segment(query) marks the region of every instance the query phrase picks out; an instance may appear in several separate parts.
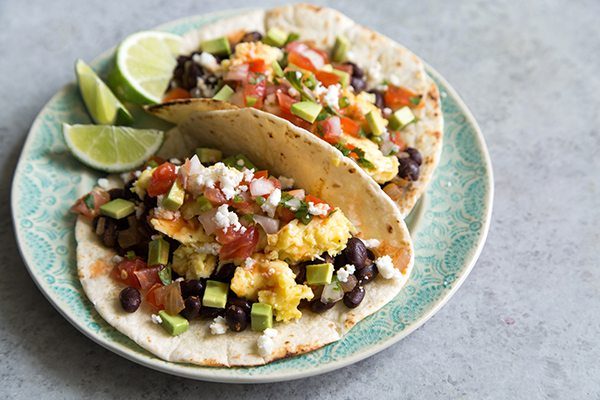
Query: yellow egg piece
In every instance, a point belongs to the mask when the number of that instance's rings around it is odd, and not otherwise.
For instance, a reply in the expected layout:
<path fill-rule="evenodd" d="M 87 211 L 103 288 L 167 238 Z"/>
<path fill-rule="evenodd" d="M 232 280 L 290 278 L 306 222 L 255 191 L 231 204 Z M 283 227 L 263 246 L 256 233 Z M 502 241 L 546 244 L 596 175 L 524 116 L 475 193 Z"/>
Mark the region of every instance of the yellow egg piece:
<path fill-rule="evenodd" d="M 216 256 L 199 252 L 194 247 L 182 245 L 175 250 L 173 254 L 172 265 L 172 269 L 178 274 L 185 277 L 187 279 L 193 279 L 206 278 L 210 277 L 216 266 L 217 260 Z"/>

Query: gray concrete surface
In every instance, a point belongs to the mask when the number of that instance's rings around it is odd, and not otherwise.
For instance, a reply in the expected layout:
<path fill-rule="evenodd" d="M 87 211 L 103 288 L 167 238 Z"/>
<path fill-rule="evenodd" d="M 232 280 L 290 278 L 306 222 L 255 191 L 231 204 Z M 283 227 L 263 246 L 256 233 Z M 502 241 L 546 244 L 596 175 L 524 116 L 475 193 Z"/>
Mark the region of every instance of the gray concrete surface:
<path fill-rule="evenodd" d="M 272 1 L 121 1 L 33 1 L 0 0 L 0 9 L 0 198 L 3 203 L 0 215 L 0 398 L 32 399 L 115 398 L 321 399 L 390 398 L 425 399 L 452 398 L 487 399 L 567 399 L 600 398 L 600 278 L 598 249 L 600 244 L 600 156 L 600 30 L 598 1 L 493 2 L 405 1 L 336 1 L 334 5 L 357 20 L 400 40 L 439 70 L 462 95 L 480 123 L 488 143 L 495 169 L 496 193 L 493 220 L 487 244 L 473 272 L 456 296 L 426 325 L 390 349 L 357 364 L 322 376 L 288 383 L 253 386 L 210 384 L 177 378 L 143 368 L 105 350 L 79 333 L 44 299 L 28 275 L 16 248 L 8 205 L 12 174 L 27 132 L 37 112 L 56 90 L 73 79 L 73 61 L 78 57 L 89 60 L 128 34 L 175 18 L 227 8 L 277 4 Z"/>

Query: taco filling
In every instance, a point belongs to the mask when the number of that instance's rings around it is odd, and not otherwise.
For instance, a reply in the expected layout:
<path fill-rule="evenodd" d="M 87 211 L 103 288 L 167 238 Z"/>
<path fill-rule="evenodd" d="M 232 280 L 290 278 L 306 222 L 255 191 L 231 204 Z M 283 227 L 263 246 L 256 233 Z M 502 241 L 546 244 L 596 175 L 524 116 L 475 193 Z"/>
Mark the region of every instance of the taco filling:
<path fill-rule="evenodd" d="M 247 157 L 240 155 L 223 158 L 219 150 L 200 147 L 192 157 L 182 162 L 174 159 L 167 161 L 155 157 L 140 169 L 123 175 L 124 187 L 109 188 L 106 180 L 74 205 L 73 211 L 93 220 L 93 230 L 101 242 L 117 254 L 112 260 L 111 279 L 123 287 L 118 296 L 123 311 L 134 313 L 144 302 L 153 309 L 152 319 L 174 337 L 186 331 L 192 319 L 206 319 L 212 335 L 220 335 L 228 331 L 239 332 L 248 329 L 266 333 L 259 339 L 266 343 L 272 340 L 274 321 L 283 324 L 299 319 L 305 313 L 322 313 L 341 301 L 348 308 L 359 307 L 365 295 L 365 286 L 379 274 L 386 279 L 398 278 L 402 274 L 395 269 L 390 256 L 377 249 L 378 258 L 371 250 L 380 246 L 379 241 L 358 239 L 360 232 L 340 209 L 294 186 L 294 179 L 272 176 L 267 170 L 258 170 Z"/>
<path fill-rule="evenodd" d="M 203 41 L 200 45 L 201 51 L 179 56 L 163 101 L 192 98 L 210 98 L 231 103 L 240 107 L 252 107 L 271 113 L 313 133 L 356 161 L 363 169 L 394 198 L 395 192 L 419 179 L 422 156 L 416 148 L 407 146 L 400 132 L 418 120 L 416 114 L 426 105 L 422 95 L 398 85 L 397 79 L 382 80 L 381 73 L 372 68 L 366 72 L 353 61 L 351 45 L 343 36 L 338 36 L 332 48 L 321 48 L 312 41 L 304 40 L 298 34 L 285 32 L 277 28 L 271 28 L 265 33 L 239 31 L 230 35 Z M 377 82 L 370 88 L 367 81 Z"/>

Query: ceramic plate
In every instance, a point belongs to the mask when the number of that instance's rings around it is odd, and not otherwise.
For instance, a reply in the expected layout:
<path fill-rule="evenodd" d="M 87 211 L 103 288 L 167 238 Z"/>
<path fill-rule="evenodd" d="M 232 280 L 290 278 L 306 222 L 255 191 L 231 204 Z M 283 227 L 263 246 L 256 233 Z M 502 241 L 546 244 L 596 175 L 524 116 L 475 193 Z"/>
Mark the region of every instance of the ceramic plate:
<path fill-rule="evenodd" d="M 398 297 L 378 312 L 362 321 L 344 339 L 311 353 L 252 368 L 212 368 L 166 362 L 147 352 L 103 321 L 85 296 L 76 275 L 74 226 L 75 216 L 68 209 L 78 197 L 89 190 L 100 176 L 79 164 L 66 150 L 61 131 L 61 123 L 90 123 L 75 84 L 69 84 L 56 94 L 41 111 L 31 128 L 14 176 L 12 192 L 12 210 L 17 238 L 22 255 L 33 279 L 50 302 L 79 330 L 98 343 L 114 352 L 143 365 L 168 373 L 201 380 L 236 382 L 264 382 L 288 380 L 319 374 L 351 364 L 383 350 L 415 330 L 434 314 L 455 292 L 471 270 L 482 248 L 488 229 L 492 207 L 493 185 L 491 165 L 483 137 L 473 117 L 456 93 L 438 73 L 429 67 L 428 71 L 440 86 L 445 121 L 444 142 L 441 162 L 425 196 L 408 220 L 414 238 L 416 257 L 415 267 L 408 283 Z M 239 10 L 190 18 L 163 25 L 157 28 L 179 34 L 241 11 Z M 113 50 L 97 58 L 93 66 L 105 76 Z"/>

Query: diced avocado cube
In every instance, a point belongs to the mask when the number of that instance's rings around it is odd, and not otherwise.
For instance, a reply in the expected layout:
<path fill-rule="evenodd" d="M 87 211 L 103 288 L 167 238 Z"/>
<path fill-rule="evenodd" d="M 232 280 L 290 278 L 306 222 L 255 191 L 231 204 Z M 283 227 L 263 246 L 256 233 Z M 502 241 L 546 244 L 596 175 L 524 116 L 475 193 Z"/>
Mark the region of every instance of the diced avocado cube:
<path fill-rule="evenodd" d="M 248 107 L 253 107 L 256 103 L 258 100 L 258 98 L 253 96 L 246 96 L 245 99 L 247 108 Z"/>
<path fill-rule="evenodd" d="M 306 266 L 306 280 L 309 285 L 325 285 L 331 283 L 334 268 L 333 264 L 329 263 L 324 263 L 320 264 L 314 264 Z"/>
<path fill-rule="evenodd" d="M 135 205 L 133 202 L 119 198 L 109 202 L 105 204 L 100 207 L 100 212 L 101 214 L 112 218 L 117 220 L 126 217 L 131 214 L 135 211 Z"/>
<path fill-rule="evenodd" d="M 288 34 L 278 28 L 273 27 L 269 29 L 263 41 L 266 44 L 277 47 L 281 47 L 284 46 L 288 38 Z"/>
<path fill-rule="evenodd" d="M 214 55 L 227 55 L 227 56 L 231 54 L 231 50 L 229 42 L 226 36 L 215 38 L 216 39 L 206 40 L 201 42 L 200 47 L 203 51 L 210 53 Z"/>
<path fill-rule="evenodd" d="M 322 110 L 322 106 L 316 103 L 308 101 L 303 101 L 295 103 L 291 106 L 291 112 L 295 115 L 301 118 L 310 123 L 314 122 L 321 111 Z"/>
<path fill-rule="evenodd" d="M 341 62 L 345 61 L 349 47 L 349 40 L 342 36 L 336 36 L 336 38 L 333 49 L 332 54 L 332 60 L 335 62 Z"/>
<path fill-rule="evenodd" d="M 202 303 L 203 306 L 217 308 L 225 308 L 229 286 L 227 283 L 211 280 L 206 281 L 206 287 L 203 298 Z"/>
<path fill-rule="evenodd" d="M 201 163 L 206 164 L 210 164 L 215 163 L 221 161 L 222 157 L 222 153 L 220 150 L 209 148 L 197 148 L 196 153 Z"/>
<path fill-rule="evenodd" d="M 151 241 L 148 246 L 148 260 L 147 264 L 150 266 L 159 265 L 167 265 L 169 257 L 169 250 L 170 246 L 168 242 L 161 237 L 157 239 Z"/>
<path fill-rule="evenodd" d="M 213 97 L 214 100 L 227 101 L 229 100 L 234 93 L 234 91 L 230 86 L 226 85 L 224 85 Z"/>
<path fill-rule="evenodd" d="M 415 120 L 415 117 L 411 110 L 408 106 L 404 106 L 393 113 L 390 119 L 390 125 L 392 129 L 401 129 Z"/>
<path fill-rule="evenodd" d="M 253 163 L 245 156 L 241 154 L 236 155 L 228 157 L 222 161 L 227 166 L 241 170 L 244 168 L 257 170 Z"/>
<path fill-rule="evenodd" d="M 162 207 L 166 209 L 171 211 L 175 211 L 179 209 L 182 205 L 184 201 L 185 197 L 185 191 L 177 179 L 175 181 L 167 194 L 162 201 Z"/>
<path fill-rule="evenodd" d="M 283 77 L 284 75 L 283 71 L 278 61 L 273 61 L 271 66 L 276 77 Z"/>
<path fill-rule="evenodd" d="M 260 303 L 253 303 L 251 310 L 251 330 L 261 332 L 268 328 L 272 328 L 273 322 L 273 317 L 272 306 L 268 304 Z"/>
<path fill-rule="evenodd" d="M 340 83 L 342 87 L 342 88 L 347 87 L 350 81 L 350 76 L 347 72 L 340 70 L 336 69 L 332 69 L 332 73 L 336 74 L 340 79 Z"/>
<path fill-rule="evenodd" d="M 185 318 L 179 315 L 172 316 L 162 309 L 158 314 L 162 321 L 161 325 L 171 336 L 176 336 L 188 330 L 189 326 L 189 321 Z"/>
<path fill-rule="evenodd" d="M 385 126 L 384 121 L 378 111 L 371 111 L 365 116 L 372 134 L 378 136 L 382 135 L 385 130 Z"/>
<path fill-rule="evenodd" d="M 205 212 L 213 208 L 212 204 L 204 195 L 200 196 L 196 199 L 196 204 L 198 205 L 200 213 L 201 212 Z"/>

